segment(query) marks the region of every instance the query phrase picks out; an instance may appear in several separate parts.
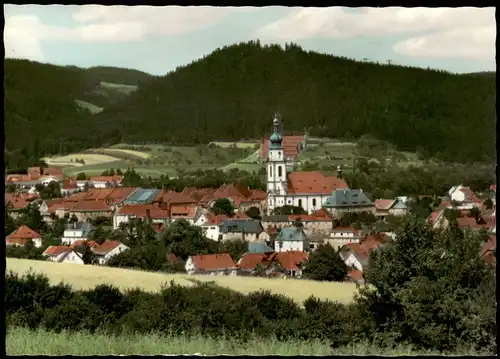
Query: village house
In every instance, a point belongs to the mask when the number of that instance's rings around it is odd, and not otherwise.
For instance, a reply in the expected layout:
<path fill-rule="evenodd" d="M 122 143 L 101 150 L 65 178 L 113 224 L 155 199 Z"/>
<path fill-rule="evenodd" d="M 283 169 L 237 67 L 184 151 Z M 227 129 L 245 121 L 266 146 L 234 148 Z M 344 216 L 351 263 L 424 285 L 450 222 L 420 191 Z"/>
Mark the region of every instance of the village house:
<path fill-rule="evenodd" d="M 169 224 L 170 215 L 169 211 L 165 209 L 162 209 L 152 204 L 135 204 L 133 205 L 125 205 L 117 209 L 117 210 L 113 217 L 113 229 L 119 229 L 122 223 L 126 224 L 131 223 L 134 219 L 139 219 L 143 221 L 149 221 L 153 224 L 161 223 L 165 225 Z"/>
<path fill-rule="evenodd" d="M 79 241 L 87 241 L 89 234 L 96 228 L 92 224 L 87 222 L 83 223 L 78 223 L 74 222 L 67 225 L 67 227 L 64 232 L 60 242 L 63 244 L 70 245 L 70 246 Z"/>
<path fill-rule="evenodd" d="M 41 254 L 49 261 L 60 263 L 68 263 L 79 264 L 83 265 L 84 263 L 82 256 L 70 247 L 66 246 L 50 246 Z"/>
<path fill-rule="evenodd" d="M 274 248 L 276 252 L 299 251 L 303 252 L 309 249 L 309 245 L 307 237 L 302 228 L 298 227 L 290 227 L 286 228 L 282 228 L 279 232 L 274 242 L 275 246 Z"/>
<path fill-rule="evenodd" d="M 178 220 L 183 220 L 187 221 L 191 225 L 193 225 L 198 214 L 200 210 L 198 206 L 194 205 L 171 205 L 170 208 L 170 220 L 172 223 Z"/>
<path fill-rule="evenodd" d="M 270 259 L 270 263 L 267 268 L 267 275 L 272 276 L 277 276 L 286 278 L 291 277 L 301 278 L 302 276 L 303 265 L 308 259 L 308 253 L 301 251 L 288 251 L 284 252 L 280 252 L 272 254 Z"/>
<path fill-rule="evenodd" d="M 266 199 L 266 192 L 259 190 L 252 190 L 245 186 L 240 184 L 226 184 L 217 189 L 212 195 L 208 203 L 209 208 L 213 207 L 215 202 L 220 199 L 229 199 L 235 208 L 235 211 L 245 212 L 252 207 L 257 207 L 261 212 Z"/>
<path fill-rule="evenodd" d="M 113 176 L 94 176 L 90 177 L 88 183 L 90 184 L 95 188 L 110 188 L 120 186 L 123 178 L 123 176 L 119 175 L 115 175 Z"/>
<path fill-rule="evenodd" d="M 339 189 L 334 191 L 326 200 L 322 206 L 332 215 L 336 218 L 341 218 L 345 213 L 354 212 L 369 212 L 375 214 L 375 207 L 372 201 L 364 194 L 362 189 Z"/>
<path fill-rule="evenodd" d="M 272 226 L 272 227 L 265 228 L 263 232 L 260 233 L 257 240 L 261 242 L 265 243 L 274 248 L 274 246 L 275 240 L 279 232 L 279 230 L 276 226 Z"/>
<path fill-rule="evenodd" d="M 406 205 L 401 201 L 397 198 L 393 199 L 378 199 L 374 201 L 375 211 L 375 216 L 376 216 L 382 219 L 389 215 L 396 216 L 403 216 L 408 215 L 409 211 Z"/>
<path fill-rule="evenodd" d="M 358 243 L 349 243 L 340 248 L 339 254 L 342 259 L 347 266 L 349 268 L 358 270 L 362 272 L 367 265 L 369 260 L 370 255 L 372 251 L 379 248 L 387 243 L 387 238 L 379 233 L 374 235 L 370 235 L 365 238 Z"/>
<path fill-rule="evenodd" d="M 292 164 L 296 162 L 300 153 L 306 146 L 306 139 L 305 135 L 297 135 L 293 136 L 285 135 L 282 138 L 282 145 L 285 159 L 287 163 L 292 163 Z M 260 157 L 262 163 L 268 160 L 269 145 L 270 139 L 267 135 L 261 140 L 260 151 Z"/>
<path fill-rule="evenodd" d="M 152 204 L 157 205 L 161 208 L 169 208 L 170 206 L 191 207 L 198 207 L 198 201 L 190 196 L 181 192 L 181 193 L 175 191 L 167 190 L 160 190 L 152 199 Z"/>
<path fill-rule="evenodd" d="M 482 207 L 482 202 L 473 191 L 469 187 L 465 187 L 461 185 L 452 187 L 449 191 L 448 194 L 452 202 L 455 202 L 463 208 Z"/>
<path fill-rule="evenodd" d="M 264 215 L 261 220 L 263 228 L 280 228 L 287 227 L 293 225 L 293 222 L 288 215 Z"/>
<path fill-rule="evenodd" d="M 324 201 L 328 198 L 331 193 L 337 189 L 344 189 L 349 188 L 347 184 L 340 176 L 324 176 L 320 171 L 304 172 L 292 172 L 288 173 L 286 155 L 284 152 L 281 124 L 279 119 L 276 116 L 273 122 L 273 133 L 269 140 L 268 154 L 266 162 L 267 184 L 267 214 L 271 216 L 276 208 L 287 205 L 301 207 L 310 214 L 320 209 Z"/>
<path fill-rule="evenodd" d="M 231 219 L 227 220 L 223 220 L 219 227 L 219 240 L 235 240 L 239 239 L 243 240 L 247 242 L 257 242 L 259 234 L 263 231 L 260 221 L 254 220 L 238 220 Z"/>
<path fill-rule="evenodd" d="M 105 200 L 83 200 L 78 202 L 68 210 L 69 215 L 71 218 L 74 214 L 79 222 L 84 222 L 89 220 L 93 220 L 99 217 L 104 217 L 111 218 L 113 215 L 113 211 L 110 204 Z"/>
<path fill-rule="evenodd" d="M 109 260 L 114 256 L 123 252 L 129 249 L 129 247 L 119 241 L 105 240 L 101 245 L 95 246 L 91 248 L 92 253 L 96 256 L 98 264 L 102 265 L 106 265 Z"/>
<path fill-rule="evenodd" d="M 295 277 L 300 278 L 302 275 L 302 264 L 308 259 L 308 255 L 306 252 L 296 251 L 286 251 L 288 252 L 270 253 L 254 253 L 248 252 L 243 255 L 238 262 L 239 271 L 241 275 L 262 275 L 274 277 Z"/>
<path fill-rule="evenodd" d="M 298 221 L 302 223 L 304 231 L 309 235 L 312 234 L 328 234 L 332 230 L 333 218 L 325 209 L 322 208 L 317 211 L 311 214 L 307 215 L 288 215 L 289 222 L 293 222 Z"/>
<path fill-rule="evenodd" d="M 228 253 L 224 253 L 220 254 L 206 254 L 202 255 L 190 256 L 187 260 L 185 264 L 185 269 L 188 274 L 220 275 L 225 275 L 236 276 L 238 268 L 236 264 Z"/>
<path fill-rule="evenodd" d="M 349 243 L 359 243 L 359 241 L 365 237 L 362 231 L 353 227 L 335 227 L 331 232 L 328 237 L 324 241 L 337 250 L 338 250 L 346 244 Z"/>
<path fill-rule="evenodd" d="M 203 188 L 189 187 L 185 187 L 181 193 L 182 194 L 187 196 L 191 198 L 196 201 L 197 201 L 197 204 L 204 208 L 208 208 L 209 204 L 209 202 L 211 202 L 213 195 L 216 191 L 216 189 L 212 188 Z"/>
<path fill-rule="evenodd" d="M 5 193 L 5 209 L 7 210 L 8 214 L 12 216 L 12 218 L 17 218 L 20 214 L 21 211 L 38 198 L 36 195 L 21 193 L 15 192 L 17 193 Z"/>
<path fill-rule="evenodd" d="M 61 195 L 64 197 L 68 196 L 79 191 L 80 191 L 80 189 L 76 181 L 66 180 L 62 182 L 61 189 Z"/>
<path fill-rule="evenodd" d="M 9 235 L 6 239 L 6 246 L 24 246 L 31 240 L 34 246 L 38 248 L 42 247 L 42 235 L 33 230 L 26 225 L 22 225 Z"/>
<path fill-rule="evenodd" d="M 207 238 L 214 240 L 219 240 L 219 234 L 222 240 L 222 236 L 220 232 L 220 226 L 224 220 L 250 220 L 252 219 L 245 214 L 246 213 L 238 212 L 232 217 L 227 216 L 229 215 L 224 214 L 220 214 L 216 215 L 207 211 L 206 213 L 199 213 L 198 217 L 194 223 L 194 225 L 201 227 L 204 234 Z"/>

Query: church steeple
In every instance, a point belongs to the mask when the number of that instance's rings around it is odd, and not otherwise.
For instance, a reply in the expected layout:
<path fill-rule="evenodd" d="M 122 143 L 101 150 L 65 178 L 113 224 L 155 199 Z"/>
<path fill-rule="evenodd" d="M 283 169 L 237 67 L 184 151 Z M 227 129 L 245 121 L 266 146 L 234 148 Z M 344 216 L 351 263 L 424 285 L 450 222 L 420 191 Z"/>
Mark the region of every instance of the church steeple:
<path fill-rule="evenodd" d="M 273 133 L 270 138 L 270 142 L 271 144 L 270 149 L 281 149 L 282 147 L 281 123 L 281 122 L 279 118 L 279 114 L 275 114 L 273 122 Z"/>

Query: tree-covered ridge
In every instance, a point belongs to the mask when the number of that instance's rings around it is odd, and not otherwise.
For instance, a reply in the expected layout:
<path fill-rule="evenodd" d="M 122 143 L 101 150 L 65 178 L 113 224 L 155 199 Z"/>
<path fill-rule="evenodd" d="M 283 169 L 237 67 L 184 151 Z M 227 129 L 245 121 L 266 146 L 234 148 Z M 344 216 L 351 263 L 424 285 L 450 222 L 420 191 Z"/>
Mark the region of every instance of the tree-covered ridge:
<path fill-rule="evenodd" d="M 287 45 L 284 49 L 277 45 L 263 46 L 258 42 L 248 42 L 218 49 L 201 59 L 161 77 L 148 77 L 137 71 L 102 67 L 87 69 L 49 65 L 20 60 L 5 60 L 5 98 L 6 163 L 9 168 L 24 167 L 46 154 L 64 153 L 120 142 L 134 143 L 169 142 L 175 144 L 206 143 L 215 140 L 235 140 L 260 137 L 269 133 L 271 116 L 278 109 L 283 116 L 286 131 L 295 132 L 307 130 L 311 136 L 354 138 L 368 134 L 395 144 L 399 149 L 413 151 L 456 162 L 495 160 L 495 80 L 493 76 L 460 75 L 434 70 L 360 62 L 330 55 L 304 51 L 296 45 Z M 98 95 L 110 89 L 99 87 L 102 82 L 130 84 L 139 88 L 122 98 L 118 90 L 112 96 Z M 75 98 L 106 109 L 98 115 L 92 115 L 74 104 Z"/>
<path fill-rule="evenodd" d="M 5 96 L 4 103 L 4 128 L 6 136 L 6 168 L 24 168 L 35 163 L 42 155 L 83 149 L 98 143 L 105 137 L 99 137 L 99 122 L 87 112 L 77 106 L 75 99 L 94 103 L 99 100 L 98 106 L 106 107 L 113 103 L 119 103 L 118 96 L 100 96 L 94 92 L 101 82 L 110 82 L 115 81 L 136 86 L 148 80 L 151 76 L 135 70 L 104 68 L 81 69 L 73 66 L 59 66 L 15 59 L 6 59 L 4 63 L 5 76 L 4 81 Z"/>
<path fill-rule="evenodd" d="M 189 143 L 228 139 L 253 138 L 262 136 L 270 131 L 270 116 L 278 109 L 282 112 L 287 131 L 301 131 L 308 129 L 311 135 L 334 137 L 358 137 L 364 134 L 370 134 L 393 143 L 403 150 L 415 150 L 419 146 L 431 153 L 452 160 L 483 160 L 494 157 L 495 101 L 495 82 L 491 77 L 452 74 L 447 72 L 407 67 L 363 63 L 330 55 L 304 51 L 296 45 L 287 45 L 285 49 L 277 45 L 262 46 L 257 42 L 249 42 L 219 49 L 202 59 L 181 68 L 142 87 L 122 106 L 111 108 L 99 116 L 115 122 L 124 121 L 123 137 L 128 142 L 151 141 L 179 141 Z"/>

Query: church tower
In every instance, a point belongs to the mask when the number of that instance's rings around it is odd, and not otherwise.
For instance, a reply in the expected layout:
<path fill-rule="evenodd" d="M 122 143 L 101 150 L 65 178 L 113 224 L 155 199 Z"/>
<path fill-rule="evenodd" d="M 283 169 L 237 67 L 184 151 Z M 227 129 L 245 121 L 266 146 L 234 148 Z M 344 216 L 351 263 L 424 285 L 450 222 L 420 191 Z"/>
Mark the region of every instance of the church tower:
<path fill-rule="evenodd" d="M 278 115 L 275 115 L 273 122 L 273 133 L 269 139 L 267 169 L 267 199 L 268 215 L 270 215 L 275 208 L 284 206 L 287 193 L 287 177 L 286 164 L 282 141 L 283 141 L 281 131 L 281 122 Z"/>

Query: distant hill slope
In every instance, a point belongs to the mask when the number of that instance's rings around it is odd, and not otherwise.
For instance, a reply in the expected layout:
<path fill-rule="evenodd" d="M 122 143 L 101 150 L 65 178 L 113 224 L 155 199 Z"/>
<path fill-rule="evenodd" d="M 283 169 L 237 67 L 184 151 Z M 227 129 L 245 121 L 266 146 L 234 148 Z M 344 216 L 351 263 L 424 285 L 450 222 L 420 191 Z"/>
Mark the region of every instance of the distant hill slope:
<path fill-rule="evenodd" d="M 116 89 L 107 89 L 107 93 L 99 92 L 100 88 L 107 87 L 103 83 L 117 82 L 121 86 L 128 85 L 135 89 L 150 79 L 150 75 L 134 70 L 100 67 L 83 69 L 72 66 L 58 66 L 34 62 L 26 60 L 6 59 L 4 63 L 4 87 L 5 91 L 4 110 L 4 129 L 6 136 L 6 168 L 22 168 L 32 163 L 45 154 L 56 153 L 63 149 L 69 151 L 87 147 L 90 137 L 95 141 L 100 141 L 98 126 L 98 119 L 94 119 L 91 113 L 97 113 L 96 109 L 108 107 L 112 104 L 118 104 L 130 94 Z"/>
<path fill-rule="evenodd" d="M 275 45 L 262 47 L 257 41 L 226 47 L 163 77 L 156 78 L 143 86 L 121 105 L 111 107 L 96 116 L 101 117 L 102 131 L 116 132 L 116 125 L 120 126 L 121 139 L 128 142 L 170 141 L 191 143 L 258 137 L 270 132 L 271 115 L 279 108 L 285 122 L 286 130 L 293 131 L 309 130 L 311 135 L 334 137 L 357 137 L 364 134 L 370 134 L 393 143 L 403 150 L 416 150 L 446 159 L 462 162 L 469 160 L 491 160 L 495 155 L 495 79 L 489 76 L 461 75 L 425 69 L 364 63 L 334 56 L 304 51 L 296 45 L 287 45 L 285 49 Z"/>
<path fill-rule="evenodd" d="M 495 157 L 495 80 L 494 76 L 460 75 L 425 69 L 364 63 L 324 54 L 304 51 L 296 45 L 278 46 L 262 46 L 256 41 L 217 49 L 209 55 L 162 77 L 154 77 L 132 70 L 103 68 L 84 69 L 61 67 L 18 60 L 5 60 L 5 129 L 8 153 L 7 162 L 10 167 L 19 165 L 25 157 L 32 158 L 62 151 L 72 151 L 114 143 L 171 142 L 189 144 L 219 140 L 236 140 L 244 138 L 258 138 L 270 132 L 273 112 L 279 110 L 283 116 L 286 131 L 308 131 L 313 136 L 354 138 L 367 134 L 392 142 L 401 150 L 418 151 L 452 161 L 493 161 Z M 93 115 L 86 109 L 106 108 L 101 112 Z M 79 99 L 81 107 L 73 106 Z M 138 86 L 134 93 L 130 86 Z"/>

